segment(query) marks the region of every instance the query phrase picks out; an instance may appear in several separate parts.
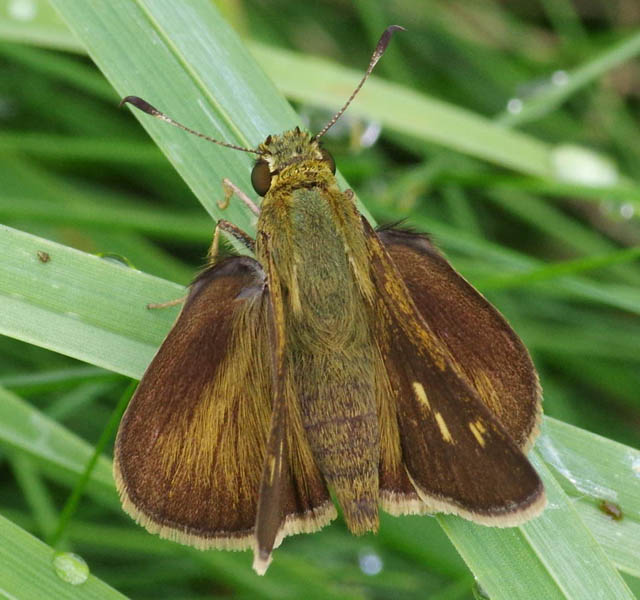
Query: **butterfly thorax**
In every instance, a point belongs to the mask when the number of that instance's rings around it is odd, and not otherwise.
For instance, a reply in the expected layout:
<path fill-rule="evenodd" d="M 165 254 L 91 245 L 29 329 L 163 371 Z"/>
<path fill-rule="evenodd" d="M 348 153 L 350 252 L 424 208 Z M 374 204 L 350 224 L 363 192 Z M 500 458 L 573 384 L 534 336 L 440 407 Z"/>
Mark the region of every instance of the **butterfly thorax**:
<path fill-rule="evenodd" d="M 269 136 L 258 148 L 263 154 L 261 159 L 268 163 L 271 176 L 269 191 L 262 200 L 257 228 L 259 233 L 256 246 L 258 258 L 264 265 L 265 256 L 261 254 L 262 238 L 267 237 L 281 279 L 291 294 L 292 310 L 299 315 L 302 309 L 299 294 L 300 286 L 307 282 L 313 292 L 308 299 L 320 300 L 318 280 L 333 281 L 335 291 L 348 287 L 347 282 L 355 281 L 362 295 L 371 303 L 373 295 L 373 285 L 371 279 L 365 239 L 359 215 L 351 195 L 341 192 L 325 152 L 309 134 L 296 129 L 277 136 Z M 319 276 L 312 267 L 319 267 Z M 313 300 L 311 306 L 317 305 Z"/>
<path fill-rule="evenodd" d="M 258 259 L 264 264 L 267 258 L 262 245 L 268 240 L 269 252 L 281 285 L 286 309 L 288 331 L 295 332 L 296 343 L 319 355 L 348 349 L 352 344 L 372 344 L 369 322 L 371 282 L 360 219 L 350 195 L 340 192 L 334 175 L 324 160 L 316 159 L 317 144 L 308 138 L 308 134 L 295 130 L 280 136 L 270 136 L 261 148 L 273 148 L 272 164 L 281 168 L 272 172 L 272 184 L 261 205 L 256 248 Z"/>

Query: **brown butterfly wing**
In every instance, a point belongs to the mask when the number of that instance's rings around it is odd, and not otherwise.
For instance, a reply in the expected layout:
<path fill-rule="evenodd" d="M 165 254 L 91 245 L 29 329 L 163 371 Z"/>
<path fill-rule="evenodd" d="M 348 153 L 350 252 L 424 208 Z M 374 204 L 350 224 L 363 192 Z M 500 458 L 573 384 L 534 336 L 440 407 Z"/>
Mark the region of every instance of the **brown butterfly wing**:
<path fill-rule="evenodd" d="M 445 346 L 468 382 L 476 391 L 483 402 L 498 419 L 514 441 L 526 452 L 537 436 L 541 413 L 541 392 L 536 371 L 526 348 L 501 314 L 455 270 L 424 235 L 391 229 L 377 232 L 405 283 L 418 310 L 433 332 Z"/>
<path fill-rule="evenodd" d="M 386 363 L 389 377 L 396 401 L 402 456 L 408 477 L 419 497 L 429 509 L 457 514 L 476 522 L 490 525 L 507 526 L 518 524 L 539 513 L 544 504 L 542 483 L 525 456 L 505 430 L 445 358 L 425 349 L 424 345 L 407 333 L 403 325 L 389 314 L 387 329 L 391 341 Z M 396 512 L 408 501 L 404 497 Z"/>
<path fill-rule="evenodd" d="M 271 315 L 264 273 L 258 262 L 245 256 L 227 259 L 207 270 L 194 284 L 178 319 L 148 368 L 122 420 L 115 445 L 114 475 L 125 510 L 150 531 L 170 539 L 202 548 L 242 549 L 252 547 L 260 488 L 272 412 L 273 374 L 272 370 Z M 330 497 L 312 464 L 306 471 L 292 471 L 283 483 L 286 488 L 282 500 L 286 517 L 291 523 L 314 507 L 325 505 Z M 300 488 L 311 493 L 298 493 Z"/>
<path fill-rule="evenodd" d="M 382 410 L 397 417 L 383 422 L 383 438 L 398 445 L 398 450 L 390 452 L 383 447 L 383 461 L 381 465 L 381 498 L 383 508 L 394 514 L 435 510 L 454 513 L 480 523 L 503 526 L 520 523 L 540 512 L 545 503 L 542 483 L 517 443 L 462 374 L 461 367 L 446 345 L 439 339 L 418 310 L 396 266 L 378 236 L 365 224 L 373 275 L 377 288 L 385 292 L 378 295 L 375 321 L 376 335 L 388 377 L 387 390 L 379 394 Z"/>

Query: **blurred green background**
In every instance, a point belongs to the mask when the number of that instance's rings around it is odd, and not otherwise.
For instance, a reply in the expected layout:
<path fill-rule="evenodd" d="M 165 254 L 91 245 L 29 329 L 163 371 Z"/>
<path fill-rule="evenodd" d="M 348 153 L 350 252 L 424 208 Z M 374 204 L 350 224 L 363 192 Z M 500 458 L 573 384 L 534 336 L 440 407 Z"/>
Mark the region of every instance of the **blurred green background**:
<path fill-rule="evenodd" d="M 529 348 L 542 378 L 545 414 L 629 446 L 638 447 L 640 427 L 640 254 L 640 169 L 640 5 L 636 0 L 436 1 L 325 1 L 312 3 L 236 0 L 215 4 L 312 131 L 317 131 L 349 94 L 332 87 L 344 75 L 338 64 L 362 73 L 381 30 L 396 22 L 410 31 L 396 36 L 374 75 L 400 86 L 387 89 L 374 82 L 325 139 L 342 173 L 373 217 L 380 223 L 401 220 L 430 233 L 455 266 L 505 314 Z M 82 357 L 82 349 L 54 342 L 65 337 L 38 320 L 41 308 L 63 314 L 46 285 L 68 286 L 73 273 L 71 256 L 41 263 L 30 249 L 48 249 L 46 243 L 3 229 L 1 239 L 0 306 L 6 306 L 0 345 L 0 385 L 4 388 L 0 420 L 0 511 L 7 520 L 0 528 L 0 542 L 24 552 L 20 565 L 41 554 L 41 546 L 32 546 L 24 531 L 82 555 L 98 578 L 131 598 L 299 597 L 464 599 L 480 593 L 471 573 L 434 518 L 384 518 L 379 536 L 351 537 L 340 520 L 318 534 L 286 539 L 267 578 L 258 579 L 249 572 L 249 554 L 197 553 L 156 539 L 134 525 L 119 509 L 103 457 L 73 514 L 63 512 L 64 531 L 58 536 L 60 514 L 81 473 L 70 461 L 88 458 L 100 439 L 109 440 L 108 421 L 129 379 L 63 354 Z M 203 263 L 213 230 L 213 220 L 128 110 L 117 110 L 118 95 L 45 1 L 2 0 L 0 18 L 0 221 L 11 228 L 105 258 L 107 277 L 129 277 L 121 263 L 185 286 Z M 608 555 L 637 594 L 639 567 L 623 567 L 640 556 L 636 533 L 640 533 L 640 459 L 633 458 L 636 478 L 612 465 L 610 475 L 635 501 L 623 506 L 629 555 L 624 560 Z M 97 278 L 93 283 L 109 305 L 160 300 L 155 292 L 116 288 Z M 542 452 L 571 498 L 593 507 L 608 494 L 563 478 L 561 465 Z M 49 597 L 46 567 L 5 572 L 7 582 L 42 581 L 22 597 Z M 219 159 L 209 178 L 208 210 L 221 196 L 220 179 L 225 172 L 225 149 L 206 150 Z M 23 428 L 41 422 L 59 446 L 53 449 Z M 34 291 L 21 308 L 12 312 L 18 283 Z M 169 298 L 179 296 L 179 288 L 148 281 Z M 233 181 L 246 187 L 249 167 L 240 165 Z M 161 334 L 172 320 L 174 312 L 153 321 Z M 103 318 L 117 331 L 120 317 L 115 309 Z M 57 282 L 47 280 L 57 261 L 63 266 Z M 96 585 L 95 597 L 110 597 L 111 592 Z M 162 96 L 147 99 L 164 108 Z M 151 348 L 158 341 L 139 337 Z M 185 92 L 184 104 L 197 105 Z M 118 7 L 104 2 L 105 13 Z M 415 93 L 425 102 L 414 107 Z M 199 197 L 198 183 L 188 182 Z"/>

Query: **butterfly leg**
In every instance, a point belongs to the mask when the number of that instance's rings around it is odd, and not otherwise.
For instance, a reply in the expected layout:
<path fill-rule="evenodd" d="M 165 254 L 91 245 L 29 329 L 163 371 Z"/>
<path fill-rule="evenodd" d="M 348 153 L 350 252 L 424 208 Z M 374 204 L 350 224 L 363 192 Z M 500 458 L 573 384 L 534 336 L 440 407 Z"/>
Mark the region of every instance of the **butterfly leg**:
<path fill-rule="evenodd" d="M 161 303 L 150 303 L 146 305 L 147 309 L 151 310 L 168 308 L 174 306 L 181 304 L 187 299 L 187 295 L 176 299 Z"/>
<path fill-rule="evenodd" d="M 255 250 L 255 240 L 241 229 L 229 221 L 223 220 L 219 220 L 215 227 L 213 240 L 207 256 L 209 265 L 215 264 L 218 255 L 220 235 L 221 230 L 229 234 L 239 241 L 253 253 Z"/>
<path fill-rule="evenodd" d="M 257 206 L 243 191 L 227 178 L 224 178 L 222 182 L 224 191 L 224 200 L 218 203 L 218 207 L 223 210 L 228 207 L 231 198 L 235 193 L 241 201 L 242 200 L 249 209 L 257 216 L 260 214 L 260 210 Z"/>
<path fill-rule="evenodd" d="M 215 229 L 212 243 L 208 253 L 208 263 L 211 265 L 215 264 L 217 258 L 219 245 L 220 230 L 224 231 L 228 233 L 238 240 L 250 250 L 254 252 L 255 242 L 249 235 L 229 221 L 223 220 L 219 220 Z M 167 308 L 181 304 L 186 300 L 187 296 L 185 296 L 169 301 L 161 303 L 149 303 L 147 306 L 148 309 L 160 309 Z"/>

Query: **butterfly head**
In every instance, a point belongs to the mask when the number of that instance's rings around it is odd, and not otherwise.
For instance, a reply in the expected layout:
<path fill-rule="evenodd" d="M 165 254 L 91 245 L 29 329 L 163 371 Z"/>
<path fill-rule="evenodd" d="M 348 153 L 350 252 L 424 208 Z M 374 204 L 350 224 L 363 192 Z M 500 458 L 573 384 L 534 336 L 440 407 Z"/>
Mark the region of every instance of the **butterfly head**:
<path fill-rule="evenodd" d="M 326 165 L 334 175 L 336 169 L 334 160 L 330 153 L 322 147 L 316 138 L 296 127 L 295 129 L 286 132 L 281 135 L 269 135 L 263 143 L 259 145 L 257 151 L 260 155 L 254 166 L 251 177 L 252 184 L 257 194 L 264 196 L 271 188 L 275 178 L 286 178 L 288 173 L 292 173 L 294 169 L 302 164 L 310 165 L 314 170 Z"/>

